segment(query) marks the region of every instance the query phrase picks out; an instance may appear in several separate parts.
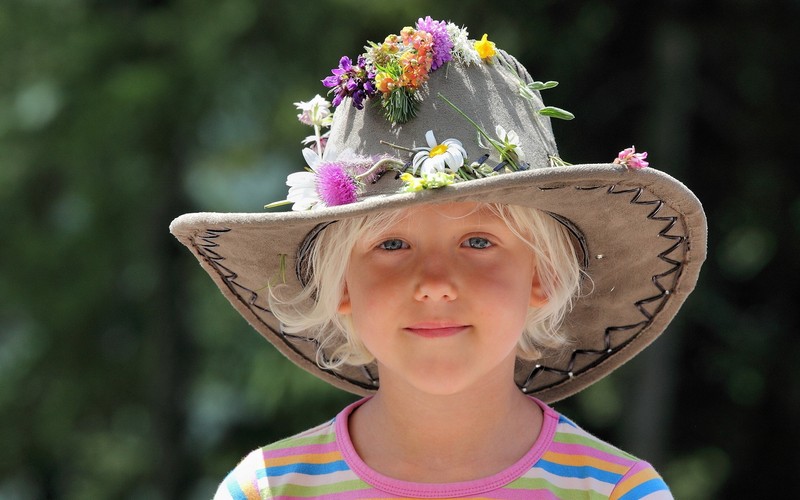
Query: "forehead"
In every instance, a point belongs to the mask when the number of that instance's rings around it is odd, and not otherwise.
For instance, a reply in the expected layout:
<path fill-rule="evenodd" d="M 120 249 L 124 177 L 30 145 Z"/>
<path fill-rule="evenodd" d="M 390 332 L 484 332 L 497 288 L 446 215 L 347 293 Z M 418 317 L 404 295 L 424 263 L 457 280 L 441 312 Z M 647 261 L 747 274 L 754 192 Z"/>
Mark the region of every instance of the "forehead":
<path fill-rule="evenodd" d="M 453 238 L 460 237 L 462 233 L 475 231 L 488 232 L 504 239 L 513 237 L 525 241 L 525 231 L 520 232 L 515 223 L 507 214 L 499 215 L 503 208 L 484 203 L 464 202 L 440 204 L 422 204 L 397 210 L 378 213 L 366 217 L 352 235 L 360 245 L 374 243 L 374 239 L 379 239 L 389 236 L 406 237 L 427 235 L 433 237 Z"/>
<path fill-rule="evenodd" d="M 382 226 L 409 221 L 437 220 L 446 223 L 450 221 L 467 221 L 471 223 L 476 223 L 496 221 L 503 221 L 488 204 L 473 202 L 456 202 L 441 204 L 423 204 L 377 215 L 374 220 Z"/>

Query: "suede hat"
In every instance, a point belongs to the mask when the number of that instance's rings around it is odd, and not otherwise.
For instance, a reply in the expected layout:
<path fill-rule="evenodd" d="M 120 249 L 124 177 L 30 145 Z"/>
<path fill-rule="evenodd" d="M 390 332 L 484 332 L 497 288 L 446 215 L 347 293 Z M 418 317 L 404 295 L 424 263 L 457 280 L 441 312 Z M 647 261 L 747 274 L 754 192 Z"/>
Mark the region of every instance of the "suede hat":
<path fill-rule="evenodd" d="M 303 153 L 309 168 L 288 178 L 290 212 L 184 214 L 173 221 L 169 230 L 188 247 L 237 311 L 262 335 L 298 366 L 339 388 L 365 396 L 380 387 L 375 364 L 324 369 L 316 364 L 319 346 L 317 332 L 286 333 L 270 311 L 267 289 L 279 282 L 295 293 L 304 287 L 306 247 L 332 222 L 376 212 L 418 205 L 457 202 L 492 202 L 538 208 L 553 217 L 570 231 L 583 272 L 590 278 L 591 289 L 578 297 L 560 328 L 571 341 L 569 348 L 534 361 L 517 360 L 515 380 L 522 391 L 550 403 L 576 393 L 628 361 L 662 333 L 695 286 L 706 252 L 706 220 L 701 204 L 689 189 L 667 174 L 649 167 L 642 154 L 629 147 L 605 163 L 572 165 L 559 158 L 549 118 L 572 118 L 568 111 L 543 105 L 540 92 L 556 84 L 536 80 L 511 56 L 496 48 L 486 37 L 471 41 L 463 27 L 426 18 L 379 43 L 371 43 L 355 62 L 344 56 L 331 76 L 322 81 L 333 96 L 334 113 L 322 97 L 300 104 L 300 118 L 316 130 Z M 337 346 L 326 346 L 322 356 Z"/>

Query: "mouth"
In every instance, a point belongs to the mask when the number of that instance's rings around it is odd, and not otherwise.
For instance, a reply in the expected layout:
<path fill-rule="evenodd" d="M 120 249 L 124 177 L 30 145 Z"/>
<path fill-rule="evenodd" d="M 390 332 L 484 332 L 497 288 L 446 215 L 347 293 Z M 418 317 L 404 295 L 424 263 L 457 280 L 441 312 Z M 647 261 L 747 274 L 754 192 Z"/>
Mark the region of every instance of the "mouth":
<path fill-rule="evenodd" d="M 466 330 L 470 326 L 453 322 L 424 322 L 422 323 L 414 324 L 405 328 L 405 331 L 418 336 L 428 338 L 440 338 L 454 336 Z"/>

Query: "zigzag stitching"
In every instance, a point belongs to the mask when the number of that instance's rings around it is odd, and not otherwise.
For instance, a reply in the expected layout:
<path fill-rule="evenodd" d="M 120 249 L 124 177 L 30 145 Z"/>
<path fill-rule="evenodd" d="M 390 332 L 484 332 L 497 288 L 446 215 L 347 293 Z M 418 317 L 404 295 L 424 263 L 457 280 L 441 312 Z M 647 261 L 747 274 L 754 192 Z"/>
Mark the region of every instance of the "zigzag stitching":
<path fill-rule="evenodd" d="M 528 392 L 530 384 L 536 376 L 542 373 L 555 373 L 567 379 L 573 378 L 576 374 L 573 370 L 578 356 L 595 356 L 599 358 L 586 366 L 577 373 L 582 373 L 597 366 L 637 338 L 640 333 L 651 323 L 653 319 L 664 307 L 666 300 L 662 302 L 652 314 L 646 309 L 645 305 L 666 298 L 671 294 L 671 290 L 661 284 L 660 279 L 678 272 L 678 280 L 684 263 L 667 257 L 686 241 L 685 236 L 667 234 L 676 224 L 677 216 L 658 216 L 665 203 L 661 200 L 640 200 L 644 189 L 640 187 L 621 189 L 617 189 L 617 185 L 610 185 L 607 190 L 607 194 L 634 194 L 630 201 L 631 204 L 642 205 L 656 205 L 647 217 L 649 220 L 664 221 L 668 223 L 659 231 L 658 236 L 675 241 L 669 248 L 658 254 L 658 258 L 673 266 L 666 271 L 652 276 L 651 280 L 660 293 L 633 303 L 644 317 L 644 321 L 629 325 L 607 327 L 604 332 L 604 346 L 602 350 L 579 349 L 572 352 L 566 369 L 560 369 L 537 364 L 520 387 L 523 392 Z M 636 329 L 640 329 L 628 341 L 614 348 L 611 343 L 611 334 L 615 332 Z M 565 380 L 561 380 L 536 389 L 543 390 L 561 384 Z M 575 187 L 579 190 L 594 190 L 603 186 L 591 186 L 589 187 Z"/>
<path fill-rule="evenodd" d="M 201 243 L 192 238 L 192 245 L 198 253 L 212 266 L 231 292 L 250 309 L 254 308 L 266 313 L 272 314 L 270 310 L 257 304 L 258 293 L 236 282 L 239 275 L 225 266 L 221 262 L 226 259 L 214 250 L 220 246 L 214 241 L 222 234 L 229 232 L 230 228 L 221 229 L 206 229 L 205 233 L 196 237 Z M 310 342 L 319 347 L 319 341 L 315 338 L 299 336 L 282 331 L 277 331 L 264 321 L 256 314 L 258 321 L 279 338 L 293 351 L 301 357 L 310 361 L 292 342 Z M 361 369 L 371 384 L 370 386 L 360 381 L 348 378 L 333 370 L 322 369 L 336 378 L 365 389 L 374 389 L 378 382 L 376 378 L 370 373 L 366 366 Z M 246 292 L 251 297 L 247 301 L 238 290 Z"/>
<path fill-rule="evenodd" d="M 640 187 L 623 189 L 618 190 L 616 185 L 610 185 L 607 190 L 607 194 L 634 194 L 629 203 L 639 205 L 656 205 L 647 217 L 651 220 L 668 222 L 659 232 L 658 236 L 675 241 L 672 246 L 658 254 L 658 258 L 673 266 L 666 271 L 652 276 L 653 285 L 659 290 L 658 294 L 638 301 L 634 304 L 646 320 L 630 325 L 607 327 L 604 332 L 604 348 L 600 350 L 581 349 L 572 351 L 566 370 L 536 364 L 521 388 L 526 393 L 530 384 L 541 372 L 557 373 L 568 380 L 576 375 L 573 370 L 578 356 L 595 356 L 599 358 L 577 373 L 581 373 L 597 366 L 638 337 L 639 333 L 651 323 L 655 315 L 661 311 L 667 300 L 662 301 L 654 313 L 648 312 L 644 305 L 669 297 L 671 291 L 660 283 L 660 279 L 675 273 L 681 273 L 684 263 L 668 257 L 686 241 L 686 236 L 668 234 L 676 224 L 678 218 L 674 216 L 662 217 L 658 215 L 665 203 L 661 200 L 640 200 L 644 189 Z M 229 232 L 230 228 L 221 229 L 206 229 L 206 233 L 198 237 L 203 243 L 197 243 L 193 238 L 192 243 L 198 252 L 217 272 L 231 292 L 249 307 L 271 314 L 269 310 L 256 304 L 258 293 L 237 283 L 238 275 L 220 262 L 226 259 L 213 249 L 219 246 L 214 240 L 224 233 Z M 319 342 L 315 339 L 276 331 L 258 318 L 261 323 L 285 342 L 287 346 L 299 355 L 306 358 L 290 341 L 311 342 L 318 346 Z M 335 377 L 363 388 L 372 389 L 377 383 L 377 378 L 371 374 L 366 366 L 362 366 L 362 373 L 374 385 L 370 386 L 343 376 L 333 370 L 324 370 Z M 611 334 L 615 332 L 636 329 L 640 330 L 627 342 L 615 348 L 611 346 Z M 605 186 L 589 186 L 587 187 L 575 187 L 576 190 L 596 190 Z M 537 389 L 542 390 L 561 384 L 562 380 Z M 238 290 L 246 292 L 250 295 L 249 300 L 245 300 Z M 541 190 L 562 189 L 562 187 L 541 188 Z"/>

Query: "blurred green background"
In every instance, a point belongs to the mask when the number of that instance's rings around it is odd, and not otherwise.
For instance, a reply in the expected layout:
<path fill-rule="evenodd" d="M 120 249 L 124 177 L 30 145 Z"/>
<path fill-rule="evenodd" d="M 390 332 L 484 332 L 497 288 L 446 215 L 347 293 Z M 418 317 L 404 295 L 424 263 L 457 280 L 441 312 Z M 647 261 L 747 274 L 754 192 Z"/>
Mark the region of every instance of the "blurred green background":
<path fill-rule="evenodd" d="M 548 103 L 575 112 L 576 121 L 554 123 L 563 158 L 574 163 L 608 161 L 630 144 L 650 152 L 651 165 L 683 180 L 704 202 L 710 222 L 709 257 L 698 288 L 667 333 L 647 352 L 599 384 L 555 406 L 593 432 L 655 463 L 680 499 L 781 497 L 798 464 L 800 387 L 797 299 L 800 195 L 794 157 L 797 144 L 800 3 L 796 0 L 636 1 L 352 1 L 286 2 L 243 0 L 1 0 L 0 5 L 0 195 L 3 241 L 0 245 L 0 499 L 209 499 L 220 479 L 251 449 L 328 419 L 353 397 L 328 388 L 287 363 L 236 315 L 192 257 L 166 230 L 173 217 L 188 211 L 261 211 L 264 204 L 285 197 L 285 175 L 304 166 L 299 142 L 310 131 L 296 120 L 293 103 L 325 92 L 320 82 L 344 55 L 357 56 L 366 40 L 379 40 L 426 15 L 468 26 L 472 38 L 484 34 L 520 59 L 537 79 L 562 82 L 544 95 Z"/>

